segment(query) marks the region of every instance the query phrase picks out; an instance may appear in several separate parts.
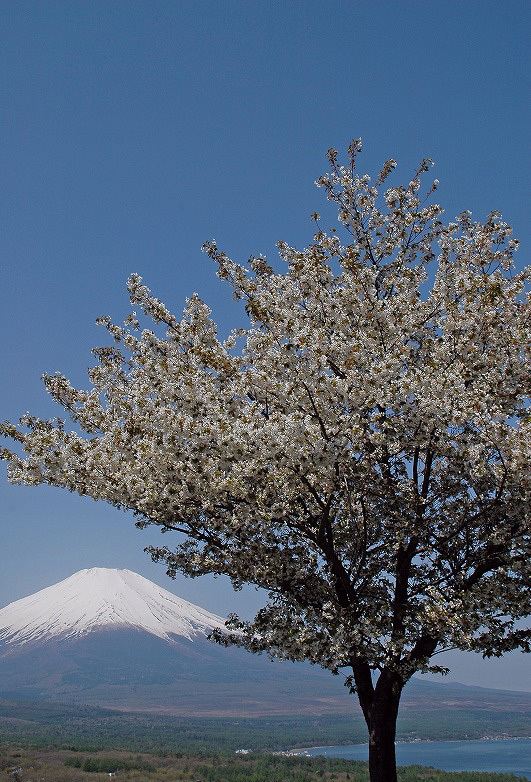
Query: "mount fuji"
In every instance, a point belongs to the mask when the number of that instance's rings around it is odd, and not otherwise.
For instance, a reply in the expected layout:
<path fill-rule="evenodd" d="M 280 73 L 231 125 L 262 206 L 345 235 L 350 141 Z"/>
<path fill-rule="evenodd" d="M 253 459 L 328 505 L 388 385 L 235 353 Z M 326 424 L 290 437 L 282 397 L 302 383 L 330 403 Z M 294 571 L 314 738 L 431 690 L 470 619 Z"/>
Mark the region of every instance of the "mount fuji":
<path fill-rule="evenodd" d="M 80 571 L 60 582 L 0 609 L 0 696 L 90 704 L 128 710 L 150 711 L 201 716 L 229 715 L 248 716 L 302 713 L 351 712 L 352 702 L 338 678 L 309 665 L 275 662 L 237 648 L 224 648 L 209 641 L 207 636 L 215 628 L 224 627 L 224 619 L 180 598 L 130 570 L 91 568 Z"/>
<path fill-rule="evenodd" d="M 20 646 L 33 642 L 80 638 L 100 629 L 134 629 L 143 631 L 169 642 L 175 636 L 190 639 L 197 635 L 205 635 L 213 629 L 224 626 L 224 620 L 172 594 L 132 571 L 104 568 L 83 569 L 62 581 L 0 609 L 0 641 L 4 641 L 6 648 Z"/>

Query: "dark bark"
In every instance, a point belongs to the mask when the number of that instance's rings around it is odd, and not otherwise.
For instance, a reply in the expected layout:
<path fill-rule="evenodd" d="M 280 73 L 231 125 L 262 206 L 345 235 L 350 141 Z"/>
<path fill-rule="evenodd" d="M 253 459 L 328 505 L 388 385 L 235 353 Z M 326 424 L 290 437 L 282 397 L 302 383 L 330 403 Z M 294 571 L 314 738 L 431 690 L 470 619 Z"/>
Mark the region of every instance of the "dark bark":
<path fill-rule="evenodd" d="M 369 733 L 369 770 L 370 782 L 397 782 L 395 746 L 396 724 L 401 693 L 405 682 L 398 674 L 388 671 L 382 671 L 375 686 L 372 682 L 370 669 L 366 663 L 354 663 L 353 668 L 357 691 L 360 703 L 367 725 Z"/>

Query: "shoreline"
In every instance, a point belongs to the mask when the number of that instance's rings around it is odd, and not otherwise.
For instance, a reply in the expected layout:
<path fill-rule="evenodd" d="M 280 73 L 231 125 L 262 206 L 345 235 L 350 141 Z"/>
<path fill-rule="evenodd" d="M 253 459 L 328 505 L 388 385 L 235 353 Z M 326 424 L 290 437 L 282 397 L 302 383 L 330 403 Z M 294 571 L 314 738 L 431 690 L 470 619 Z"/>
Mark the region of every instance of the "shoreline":
<path fill-rule="evenodd" d="M 531 736 L 507 736 L 488 737 L 484 737 L 477 739 L 469 739 L 465 738 L 457 739 L 425 739 L 399 740 L 395 742 L 395 745 L 412 744 L 451 743 L 459 743 L 464 742 L 471 743 L 477 743 L 489 741 L 508 741 L 531 740 Z M 295 755 L 322 749 L 324 750 L 333 748 L 346 747 L 368 747 L 368 741 L 361 743 L 337 744 L 321 745 L 306 747 L 293 748 L 285 751 L 281 754 L 291 755 Z"/>

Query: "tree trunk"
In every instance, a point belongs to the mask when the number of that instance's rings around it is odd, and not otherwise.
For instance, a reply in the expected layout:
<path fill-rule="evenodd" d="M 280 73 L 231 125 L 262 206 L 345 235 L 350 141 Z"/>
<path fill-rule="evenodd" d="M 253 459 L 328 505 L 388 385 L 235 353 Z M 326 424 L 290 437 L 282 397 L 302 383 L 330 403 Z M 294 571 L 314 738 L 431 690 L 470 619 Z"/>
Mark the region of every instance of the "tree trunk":
<path fill-rule="evenodd" d="M 354 673 L 358 695 L 360 702 L 369 731 L 369 772 L 370 782 L 397 782 L 395 746 L 396 724 L 401 693 L 404 685 L 402 678 L 396 673 L 385 671 L 381 673 L 375 687 L 372 683 L 370 671 L 367 665 L 355 666 Z"/>
<path fill-rule="evenodd" d="M 397 782 L 395 746 L 396 725 L 399 703 L 402 687 L 400 681 L 390 681 L 387 686 L 381 687 L 383 673 L 375 689 L 375 693 L 369 716 L 369 774 L 371 782 Z"/>

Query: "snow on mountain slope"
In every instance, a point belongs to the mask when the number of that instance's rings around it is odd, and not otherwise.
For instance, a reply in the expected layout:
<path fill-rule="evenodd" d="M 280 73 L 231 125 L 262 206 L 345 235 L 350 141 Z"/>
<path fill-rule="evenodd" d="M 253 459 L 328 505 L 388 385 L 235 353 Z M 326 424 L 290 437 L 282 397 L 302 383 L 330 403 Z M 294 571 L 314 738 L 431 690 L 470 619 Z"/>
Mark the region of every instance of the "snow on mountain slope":
<path fill-rule="evenodd" d="M 214 628 L 224 626 L 224 620 L 176 596 L 136 573 L 125 569 L 91 568 L 81 570 L 64 580 L 27 597 L 14 602 L 0 610 L 0 640 L 9 645 L 59 638 L 72 638 L 84 636 L 94 630 L 119 628 L 140 629 L 170 642 L 174 635 L 190 639 L 198 635 L 204 636 Z"/>

